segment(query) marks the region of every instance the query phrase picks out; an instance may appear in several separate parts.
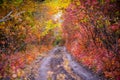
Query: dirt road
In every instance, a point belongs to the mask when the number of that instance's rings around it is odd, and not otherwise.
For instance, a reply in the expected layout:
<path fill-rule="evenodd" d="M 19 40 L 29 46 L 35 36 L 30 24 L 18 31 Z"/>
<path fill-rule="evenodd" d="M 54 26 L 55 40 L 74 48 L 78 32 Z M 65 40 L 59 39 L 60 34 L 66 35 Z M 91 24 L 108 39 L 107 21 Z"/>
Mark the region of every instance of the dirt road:
<path fill-rule="evenodd" d="M 37 77 L 31 78 L 31 80 L 105 80 L 105 79 L 100 77 L 84 67 L 77 62 L 75 60 L 67 51 L 65 47 L 55 47 L 55 48 L 48 52 L 48 54 L 40 61 L 40 65 L 38 69 L 36 70 L 38 70 L 38 74 Z"/>

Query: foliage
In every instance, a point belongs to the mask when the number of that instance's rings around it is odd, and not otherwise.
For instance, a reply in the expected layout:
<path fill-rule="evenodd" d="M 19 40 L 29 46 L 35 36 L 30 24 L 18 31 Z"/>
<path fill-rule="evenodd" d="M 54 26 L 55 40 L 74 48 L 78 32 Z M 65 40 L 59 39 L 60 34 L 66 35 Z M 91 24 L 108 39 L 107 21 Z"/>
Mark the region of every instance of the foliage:
<path fill-rule="evenodd" d="M 117 0 L 94 0 L 74 0 L 69 6 L 66 10 L 63 17 L 64 20 L 63 25 L 63 36 L 66 41 L 66 45 L 68 49 L 76 58 L 87 66 L 88 66 L 98 72 L 103 72 L 103 75 L 104 73 L 106 77 L 114 79 L 120 76 L 119 72 L 120 66 L 120 56 L 119 58 L 120 52 L 120 42 L 119 44 L 120 36 L 120 26 L 119 15 L 120 17 L 119 11 L 119 7 L 118 5 L 119 1 Z"/>
<path fill-rule="evenodd" d="M 60 10 L 62 10 L 66 8 L 67 6 L 68 8 L 69 3 L 70 5 L 71 0 L 45 0 L 46 4 L 51 8 L 51 12 L 49 12 L 53 14 L 56 13 Z"/>
<path fill-rule="evenodd" d="M 0 41 L 0 72 L 0 79 L 4 78 L 9 77 L 14 80 L 15 79 L 23 77 L 22 75 L 24 75 L 24 71 L 23 70 L 26 64 L 30 64 L 34 59 L 35 61 L 36 56 L 38 56 L 37 54 L 47 51 L 51 48 L 56 40 L 60 39 L 61 35 L 61 31 L 57 30 L 60 28 L 60 24 L 58 24 L 58 21 L 54 21 L 52 18 L 53 15 L 59 11 L 56 7 L 57 5 L 52 6 L 48 4 L 52 4 L 56 2 L 55 1 L 51 1 L 49 2 L 41 0 L 0 0 Z M 34 51 L 34 47 L 31 47 L 34 45 L 41 50 L 38 50 Z M 28 49 L 29 47 L 29 51 Z M 55 34 L 56 33 L 58 34 Z"/>
<path fill-rule="evenodd" d="M 0 79 L 5 78 L 11 76 L 15 77 L 16 75 L 20 76 L 24 72 L 20 69 L 24 68 L 25 64 L 26 64 L 25 61 L 23 53 L 18 53 L 19 51 L 24 50 L 25 50 L 27 42 L 26 44 L 25 40 L 29 34 L 26 33 L 33 32 L 33 30 L 31 30 L 34 21 L 32 13 L 35 11 L 34 5 L 35 3 L 33 1 L 29 0 L 24 1 L 22 0 L 3 0 L 3 1 L 0 5 L 0 37 Z M 27 5 L 31 5 L 32 6 L 31 8 Z M 25 58 L 28 59 L 29 57 L 29 56 Z M 18 70 L 19 69 L 21 70 Z"/>
<path fill-rule="evenodd" d="M 1 38 L 1 47 L 0 47 L 3 53 L 7 53 L 9 54 L 17 51 L 23 49 L 23 48 L 25 45 L 24 39 L 26 38 L 26 34 L 27 30 L 26 31 L 27 27 L 29 30 L 30 26 L 33 26 L 30 24 L 33 24 L 32 13 L 34 10 L 34 4 L 32 1 L 27 2 L 25 1 L 23 2 L 22 0 L 10 1 L 4 0 L 3 4 L 1 4 L 1 15 L 0 30 L 1 34 L 0 32 Z M 29 4 L 33 5 L 33 7 L 29 8 L 28 7 L 30 6 L 26 6 Z M 29 9 L 26 9 L 27 8 Z"/>
<path fill-rule="evenodd" d="M 119 0 L 64 0 L 11 0 L 0 0 L 0 54 L 0 69 L 1 73 L 0 74 L 0 78 L 5 77 L 12 76 L 11 80 L 12 79 L 23 77 L 22 75 L 24 75 L 24 71 L 23 70 L 26 64 L 30 64 L 38 55 L 44 51 L 48 51 L 52 46 L 60 45 L 64 45 L 64 41 L 68 49 L 78 60 L 91 68 L 97 72 L 103 73 L 106 77 L 110 78 L 115 79 L 119 78 L 120 74 L 119 72 L 120 66 L 120 56 L 119 58 L 120 52 L 120 23 Z M 61 19 L 62 13 L 64 13 L 63 17 Z M 63 23 L 62 28 L 61 25 L 62 21 Z M 64 18 L 64 21 L 60 20 Z M 63 34 L 63 36 L 60 35 Z"/>

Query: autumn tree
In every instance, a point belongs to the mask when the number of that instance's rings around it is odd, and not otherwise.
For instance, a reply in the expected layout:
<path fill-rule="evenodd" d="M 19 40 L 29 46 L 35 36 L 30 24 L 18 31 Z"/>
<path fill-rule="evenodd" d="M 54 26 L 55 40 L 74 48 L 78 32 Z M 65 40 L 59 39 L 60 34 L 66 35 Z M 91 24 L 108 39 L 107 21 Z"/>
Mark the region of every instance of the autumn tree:
<path fill-rule="evenodd" d="M 26 65 L 24 64 L 29 64 L 31 61 L 35 59 L 35 55 L 38 53 L 42 52 L 49 49 L 49 45 L 51 48 L 53 45 L 57 45 L 61 40 L 61 23 L 59 23 L 58 17 L 62 16 L 58 14 L 59 12 L 62 13 L 61 10 L 68 6 L 68 5 L 70 2 L 70 0 L 63 0 L 65 1 L 59 0 L 0 0 L 0 42 L 0 79 L 5 78 L 3 77 L 13 76 L 14 80 L 18 75 L 20 78 L 21 69 Z M 35 46 L 35 48 L 40 48 L 41 51 L 35 53 L 36 51 L 32 53 L 31 49 L 33 50 L 33 46 Z M 57 16 L 57 18 L 54 17 Z"/>
<path fill-rule="evenodd" d="M 120 2 L 117 0 L 105 0 L 107 1 L 101 0 L 78 0 L 74 0 L 65 11 L 65 13 L 63 17 L 64 18 L 63 27 L 63 34 L 64 38 L 66 41 L 66 45 L 68 49 L 76 58 L 87 66 L 88 66 L 98 72 L 105 74 L 105 76 L 111 78 L 116 78 L 116 80 L 118 76 L 120 76 L 119 72 L 120 64 L 120 57 L 118 56 L 120 53 L 120 42 L 119 44 L 120 36 L 120 23 L 119 16 L 120 18 L 119 9 L 120 11 L 118 3 Z"/>

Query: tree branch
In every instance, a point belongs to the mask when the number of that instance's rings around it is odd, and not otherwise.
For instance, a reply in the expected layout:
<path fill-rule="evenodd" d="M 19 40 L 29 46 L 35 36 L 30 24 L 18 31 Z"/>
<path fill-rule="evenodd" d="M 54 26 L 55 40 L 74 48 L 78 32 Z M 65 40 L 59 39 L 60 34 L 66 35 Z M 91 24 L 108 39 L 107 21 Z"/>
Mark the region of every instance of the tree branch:
<path fill-rule="evenodd" d="M 20 14 L 25 13 L 25 11 L 22 11 L 16 14 L 15 16 L 11 17 L 10 16 L 13 12 L 14 11 L 10 11 L 6 16 L 1 19 L 0 18 L 0 22 L 4 22 L 9 20 L 14 17 L 17 16 L 22 15 Z"/>
<path fill-rule="evenodd" d="M 0 22 L 3 22 L 11 19 L 12 18 L 8 18 L 13 12 L 14 11 L 10 11 L 6 16 L 1 19 L 0 18 Z"/>

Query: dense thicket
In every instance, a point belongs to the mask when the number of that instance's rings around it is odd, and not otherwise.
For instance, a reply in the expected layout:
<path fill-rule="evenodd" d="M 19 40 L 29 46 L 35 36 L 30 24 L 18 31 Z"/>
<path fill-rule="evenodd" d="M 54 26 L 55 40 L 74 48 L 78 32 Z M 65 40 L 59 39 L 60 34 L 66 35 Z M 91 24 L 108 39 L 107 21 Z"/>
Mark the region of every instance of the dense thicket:
<path fill-rule="evenodd" d="M 10 79 L 14 80 L 24 78 L 22 77 L 26 74 L 25 73 L 24 69 L 26 65 L 28 65 L 37 57 L 42 53 L 45 51 L 47 51 L 52 47 L 59 44 L 61 41 L 62 40 L 61 35 L 61 30 L 59 21 L 60 19 L 61 13 L 61 9 L 65 8 L 69 4 L 70 0 L 63 0 L 65 1 L 59 0 L 0 0 L 0 80 L 3 79 Z M 57 13 L 59 13 L 60 11 L 60 14 Z"/>
<path fill-rule="evenodd" d="M 120 72 L 120 56 L 119 58 L 120 52 L 120 10 L 120 6 L 118 5 L 119 1 L 120 0 L 74 0 L 65 11 L 64 17 L 63 28 L 63 33 L 64 38 L 66 41 L 66 45 L 69 51 L 80 61 L 96 71 L 100 73 L 105 74 L 105 76 L 114 79 L 118 79 L 118 78 L 120 75 L 119 70 Z"/>

